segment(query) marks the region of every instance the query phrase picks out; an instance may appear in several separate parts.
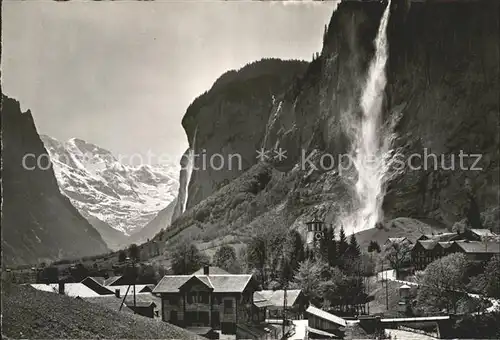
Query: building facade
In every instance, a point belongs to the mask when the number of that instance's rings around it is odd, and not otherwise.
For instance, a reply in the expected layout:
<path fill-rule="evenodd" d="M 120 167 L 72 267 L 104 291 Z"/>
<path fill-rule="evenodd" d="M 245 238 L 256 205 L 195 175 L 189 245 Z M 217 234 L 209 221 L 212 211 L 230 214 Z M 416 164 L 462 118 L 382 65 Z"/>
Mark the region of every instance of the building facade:
<path fill-rule="evenodd" d="M 201 275 L 168 275 L 163 278 L 154 289 L 152 293 L 161 295 L 162 307 L 162 320 L 186 328 L 203 328 L 215 330 L 219 330 L 224 334 L 236 334 L 238 324 L 256 324 L 265 321 L 265 308 L 258 307 L 253 302 L 253 295 L 258 286 L 252 275 L 210 274 L 208 270 Z"/>

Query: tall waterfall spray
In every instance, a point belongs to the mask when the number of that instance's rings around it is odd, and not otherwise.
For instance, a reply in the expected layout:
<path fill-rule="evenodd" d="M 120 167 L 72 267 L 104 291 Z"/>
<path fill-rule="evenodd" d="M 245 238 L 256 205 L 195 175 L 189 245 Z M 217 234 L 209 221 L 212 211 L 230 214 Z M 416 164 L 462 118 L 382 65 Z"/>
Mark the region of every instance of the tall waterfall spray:
<path fill-rule="evenodd" d="M 352 158 L 357 172 L 357 180 L 355 187 L 357 201 L 351 214 L 344 219 L 343 224 L 345 229 L 352 232 L 374 227 L 383 217 L 382 204 L 386 189 L 386 184 L 389 176 L 392 150 L 390 150 L 393 138 L 392 130 L 384 129 L 382 122 L 382 109 L 386 79 L 385 69 L 388 56 L 387 26 L 389 19 L 391 2 L 389 1 L 381 20 L 377 35 L 374 41 L 375 47 L 375 54 L 370 64 L 365 84 L 362 91 L 361 102 L 362 117 L 354 129 Z"/>

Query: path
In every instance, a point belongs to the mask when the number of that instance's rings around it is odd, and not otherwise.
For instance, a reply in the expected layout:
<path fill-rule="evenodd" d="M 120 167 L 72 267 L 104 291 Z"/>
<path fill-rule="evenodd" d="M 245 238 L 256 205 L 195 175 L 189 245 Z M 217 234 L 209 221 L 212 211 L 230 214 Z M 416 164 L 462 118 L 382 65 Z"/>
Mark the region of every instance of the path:
<path fill-rule="evenodd" d="M 430 340 L 437 339 L 437 338 L 426 335 L 402 330 L 394 329 L 386 329 L 386 333 L 391 336 L 391 340 L 396 340 L 394 339 L 401 340 Z"/>

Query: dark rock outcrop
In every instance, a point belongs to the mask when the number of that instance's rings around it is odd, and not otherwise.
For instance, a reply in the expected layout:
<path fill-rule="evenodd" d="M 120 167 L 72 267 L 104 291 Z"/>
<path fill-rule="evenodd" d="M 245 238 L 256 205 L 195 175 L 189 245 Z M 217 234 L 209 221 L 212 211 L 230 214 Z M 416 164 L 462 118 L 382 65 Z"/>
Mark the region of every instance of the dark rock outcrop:
<path fill-rule="evenodd" d="M 300 61 L 285 61 L 277 59 L 265 59 L 249 64 L 239 70 L 226 72 L 214 84 L 211 89 L 196 99 L 189 107 L 182 121 L 186 133 L 195 154 L 194 166 L 196 170 L 192 174 L 189 189 L 187 208 L 192 207 L 241 174 L 256 163 L 256 150 L 260 148 L 266 132 L 266 126 L 268 118 L 271 113 L 273 105 L 281 94 L 290 87 L 293 81 L 305 71 L 307 63 Z M 185 171 L 181 171 L 180 182 L 181 191 L 186 175 Z M 179 199 L 178 205 L 184 200 Z"/>
<path fill-rule="evenodd" d="M 2 246 L 4 264 L 9 265 L 34 263 L 62 258 L 79 257 L 108 252 L 106 245 L 98 232 L 83 218 L 66 197 L 61 194 L 46 150 L 38 134 L 30 111 L 22 113 L 18 101 L 2 95 L 1 127 L 2 137 Z M 37 159 L 41 160 L 37 166 Z M 24 167 L 23 158 L 26 162 Z"/>
<path fill-rule="evenodd" d="M 400 217 L 417 218 L 449 228 L 455 223 L 464 219 L 472 197 L 487 225 L 498 225 L 500 143 L 498 131 L 499 91 L 498 11 L 500 2 L 487 0 L 410 2 L 406 0 L 393 0 L 388 30 L 389 54 L 383 111 L 386 121 L 396 114 L 400 117 L 395 129 L 397 136 L 394 145 L 407 160 L 413 154 L 435 153 L 439 163 L 415 170 L 407 168 L 389 184 L 383 207 L 386 220 Z M 183 124 L 190 138 L 198 125 L 196 149 L 243 151 L 250 155 L 259 144 L 271 149 L 282 147 L 288 151 L 285 162 L 266 164 L 271 179 L 255 193 L 239 189 L 246 186 L 241 181 L 255 179 L 251 174 L 262 170 L 256 159 L 248 157 L 248 165 L 254 164 L 246 174 L 212 194 L 224 181 L 233 179 L 239 173 L 224 171 L 212 172 L 198 171 L 193 175 L 189 188 L 189 211 L 172 224 L 172 236 L 183 234 L 194 236 L 201 232 L 211 235 L 207 240 L 224 238 L 220 230 L 229 230 L 238 237 L 255 227 L 268 225 L 278 215 L 288 216 L 280 222 L 293 227 L 303 228 L 303 221 L 315 215 L 337 225 L 339 216 L 347 210 L 353 194 L 352 185 L 334 171 L 318 170 L 309 174 L 298 167 L 303 151 L 318 151 L 313 163 L 324 153 L 336 155 L 347 153 L 351 147 L 344 123 L 346 113 L 355 120 L 360 111 L 359 101 L 368 66 L 374 54 L 373 43 L 386 3 L 375 1 L 345 1 L 340 3 L 329 24 L 320 56 L 312 61 L 305 72 L 283 94 L 275 93 L 274 102 L 266 95 L 257 99 L 257 108 L 248 105 L 248 112 L 259 111 L 266 98 L 273 106 L 262 111 L 259 118 L 242 112 L 237 106 L 226 105 L 226 97 L 205 97 L 203 105 L 193 105 L 186 115 Z M 465 159 L 463 168 L 459 162 L 459 153 L 480 154 L 479 171 L 472 170 L 476 157 Z M 441 154 L 447 166 L 454 160 L 454 169 L 446 171 L 441 164 Z M 226 121 L 236 121 L 237 125 L 224 126 Z M 208 107 L 226 108 L 207 111 Z M 203 112 L 197 115 L 190 112 Z"/>

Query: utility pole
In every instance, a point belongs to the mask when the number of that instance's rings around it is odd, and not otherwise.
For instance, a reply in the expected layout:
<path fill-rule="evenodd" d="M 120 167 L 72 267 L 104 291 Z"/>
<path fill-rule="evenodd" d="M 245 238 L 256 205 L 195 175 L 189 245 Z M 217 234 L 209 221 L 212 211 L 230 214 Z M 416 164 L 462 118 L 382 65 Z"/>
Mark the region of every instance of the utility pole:
<path fill-rule="evenodd" d="M 389 310 L 388 293 L 388 278 L 387 274 L 388 274 L 386 270 L 386 279 L 385 283 L 386 297 L 386 310 Z"/>
<path fill-rule="evenodd" d="M 134 302 L 134 314 L 136 314 L 136 282 L 137 276 L 135 262 L 136 261 L 134 257 L 133 262 L 133 284 Z"/>

